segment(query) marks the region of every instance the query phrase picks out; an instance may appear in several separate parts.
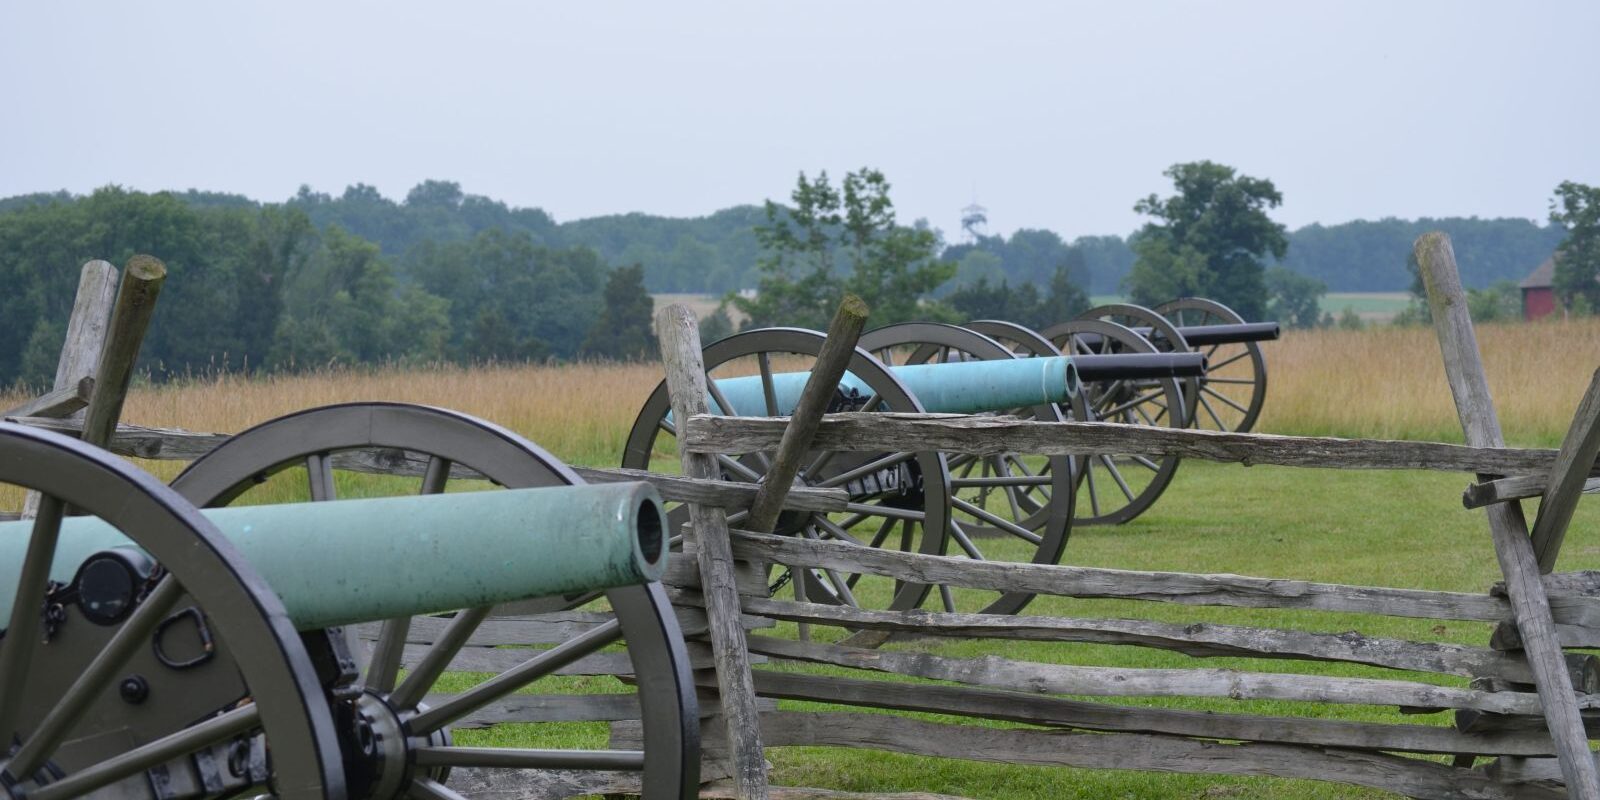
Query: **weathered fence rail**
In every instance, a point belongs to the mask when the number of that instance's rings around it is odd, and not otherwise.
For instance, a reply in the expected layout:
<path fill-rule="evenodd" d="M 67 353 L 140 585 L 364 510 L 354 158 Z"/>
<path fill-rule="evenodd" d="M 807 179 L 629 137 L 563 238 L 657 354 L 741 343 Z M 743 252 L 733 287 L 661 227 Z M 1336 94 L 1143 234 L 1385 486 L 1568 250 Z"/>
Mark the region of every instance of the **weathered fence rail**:
<path fill-rule="evenodd" d="M 1173 454 L 1215 462 L 1327 469 L 1420 470 L 1513 475 L 1547 474 L 1555 464 L 1558 450 L 1502 447 L 1478 447 L 1445 443 L 1221 432 L 1208 430 L 1160 428 L 1100 422 L 1040 422 L 1010 417 L 852 412 L 826 415 L 818 428 L 814 442 L 817 448 L 860 452 L 933 450 L 976 455 L 1023 453 L 1034 455 L 1084 455 L 1105 453 L 1154 456 Z M 683 440 L 704 452 L 734 454 L 772 449 L 781 437 L 787 418 L 699 415 L 687 420 Z M 1600 476 L 1600 462 L 1596 462 L 1591 472 Z"/>

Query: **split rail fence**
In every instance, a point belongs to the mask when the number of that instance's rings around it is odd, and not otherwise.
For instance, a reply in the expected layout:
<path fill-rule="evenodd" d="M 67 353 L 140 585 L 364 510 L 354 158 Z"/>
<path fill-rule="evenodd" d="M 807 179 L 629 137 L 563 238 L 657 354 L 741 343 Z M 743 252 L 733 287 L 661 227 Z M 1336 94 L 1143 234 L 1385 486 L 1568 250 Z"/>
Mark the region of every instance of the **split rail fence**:
<path fill-rule="evenodd" d="M 768 797 L 762 747 L 829 746 L 1016 764 L 1268 776 L 1341 782 L 1422 798 L 1600 798 L 1589 736 L 1600 736 L 1600 658 L 1574 650 L 1600 647 L 1600 572 L 1551 572 L 1579 495 L 1600 490 L 1600 371 L 1591 385 L 1560 450 L 1507 448 L 1500 439 L 1448 240 L 1431 234 L 1417 243 L 1443 354 L 1469 444 L 1336 439 L 937 415 L 841 414 L 821 417 L 808 444 L 837 450 L 1056 455 L 1176 455 L 1222 462 L 1318 468 L 1465 472 L 1479 476 L 1463 497 L 1468 508 L 1484 508 L 1505 581 L 1478 594 L 1266 578 L 974 561 L 726 529 L 726 512 L 750 508 L 764 488 L 715 480 L 610 470 L 579 470 L 589 480 L 651 480 L 666 497 L 696 509 L 688 541 L 696 556 L 675 559 L 669 581 L 702 683 L 706 778 L 732 778 L 733 796 Z M 1225 624 L 865 609 L 769 597 L 767 566 L 875 574 L 902 581 L 1078 598 L 1109 598 L 1181 605 L 1305 610 L 1496 625 L 1484 646 Z M 1156 649 L 1197 657 L 1236 657 L 1364 665 L 1396 671 L 1393 678 L 1333 677 L 1272 670 L 1106 668 L 1000 657 L 965 658 L 780 637 L 770 630 L 779 622 L 908 636 L 984 640 L 1000 653 L 1013 641 L 1097 644 Z M 1130 697 L 1343 704 L 1396 708 L 1410 715 L 1454 715 L 1446 724 L 1401 724 L 1123 705 L 1113 699 Z M 687 456 L 780 451 L 792 420 L 684 414 L 680 442 Z M 451 668 L 495 670 L 504 658 L 496 648 L 559 640 L 594 622 L 580 611 L 518 616 L 487 622 Z M 617 743 L 638 735 L 629 710 L 602 695 L 518 697 L 484 710 L 472 724 L 553 720 L 609 721 Z M 105 444 L 131 458 L 191 460 L 212 449 L 226 436 L 122 425 Z M 467 794 L 534 797 L 630 790 L 623 780 L 600 786 L 552 776 L 534 786 L 469 785 Z M 424 464 L 404 452 L 353 454 L 337 465 L 362 472 L 421 475 Z M 780 497 L 784 508 L 843 512 L 843 491 L 795 488 Z M 701 375 L 697 340 L 663 349 L 670 374 Z M 601 654 L 569 669 L 576 674 L 617 674 L 626 664 Z M 58 380 L 59 408 L 79 409 L 77 377 Z M 82 422 L 32 415 L 15 421 L 71 432 Z M 842 710 L 805 713 L 779 708 L 784 699 L 824 703 Z M 772 661 L 827 665 L 850 673 L 769 669 Z M 1530 497 L 1543 501 L 1530 530 L 1519 502 Z M 418 624 L 410 647 L 420 653 L 432 629 Z M 719 553 L 704 557 L 713 536 Z"/>

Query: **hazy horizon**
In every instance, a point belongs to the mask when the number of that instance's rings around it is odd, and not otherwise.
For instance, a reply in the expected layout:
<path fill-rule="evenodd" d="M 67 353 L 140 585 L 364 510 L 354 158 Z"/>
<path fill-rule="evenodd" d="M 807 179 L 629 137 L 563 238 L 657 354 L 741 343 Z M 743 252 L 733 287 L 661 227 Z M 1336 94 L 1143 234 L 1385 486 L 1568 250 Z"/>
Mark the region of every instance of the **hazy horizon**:
<path fill-rule="evenodd" d="M 962 207 L 975 200 L 988 207 L 991 233 L 1045 227 L 1067 236 L 1130 233 L 1141 221 L 1131 208 L 1140 196 L 1171 191 L 1161 171 L 1175 162 L 1210 159 L 1274 181 L 1286 199 L 1273 216 L 1290 227 L 1389 217 L 1522 217 L 1545 224 L 1550 193 L 1562 179 L 1600 184 L 1600 109 L 1579 86 L 1600 70 L 1600 53 L 1588 41 L 1600 27 L 1600 4 L 1573 2 L 1510 7 L 1473 3 L 1295 5 L 1150 3 L 1131 8 L 1013 4 L 994 8 L 952 4 L 576 6 L 374 4 L 227 6 L 188 2 L 149 8 L 107 3 L 0 8 L 0 62 L 12 124 L 0 126 L 0 196 L 65 189 L 80 194 L 111 183 L 142 191 L 200 189 L 281 202 L 303 185 L 337 196 L 349 184 L 366 183 L 397 200 L 424 178 L 457 181 L 466 192 L 545 211 L 560 221 L 634 212 L 684 218 L 787 196 L 798 173 L 876 167 L 888 175 L 903 222 L 922 217 L 954 239 Z"/>

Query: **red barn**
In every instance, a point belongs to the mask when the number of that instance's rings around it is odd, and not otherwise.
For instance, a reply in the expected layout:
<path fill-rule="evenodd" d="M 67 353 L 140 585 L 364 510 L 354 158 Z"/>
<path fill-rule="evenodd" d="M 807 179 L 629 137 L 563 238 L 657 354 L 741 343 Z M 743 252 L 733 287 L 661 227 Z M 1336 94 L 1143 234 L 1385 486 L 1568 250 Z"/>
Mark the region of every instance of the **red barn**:
<path fill-rule="evenodd" d="M 1542 263 L 1519 284 L 1522 296 L 1523 313 L 1525 320 L 1536 320 L 1554 312 L 1557 307 L 1553 286 L 1554 261 L 1552 257 Z"/>

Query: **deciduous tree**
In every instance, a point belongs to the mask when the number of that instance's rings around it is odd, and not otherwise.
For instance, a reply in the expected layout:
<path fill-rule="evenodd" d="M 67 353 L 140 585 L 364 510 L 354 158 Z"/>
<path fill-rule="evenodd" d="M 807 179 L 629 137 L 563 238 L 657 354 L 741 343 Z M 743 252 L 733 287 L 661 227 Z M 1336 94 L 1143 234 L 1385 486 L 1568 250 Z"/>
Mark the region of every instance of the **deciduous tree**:
<path fill-rule="evenodd" d="M 1565 227 L 1568 234 L 1556 250 L 1553 288 L 1568 309 L 1579 308 L 1593 312 L 1600 309 L 1600 188 L 1565 180 L 1557 188 L 1551 204 L 1551 221 Z"/>
<path fill-rule="evenodd" d="M 1137 233 L 1133 245 L 1137 260 L 1124 284 L 1135 302 L 1153 304 L 1186 294 L 1208 297 L 1229 305 L 1247 319 L 1258 319 L 1266 312 L 1265 258 L 1284 258 L 1288 242 L 1284 226 L 1272 220 L 1266 212 L 1280 205 L 1283 199 L 1271 181 L 1238 174 L 1234 168 L 1208 161 L 1175 165 L 1162 173 L 1173 180 L 1176 195 L 1163 199 L 1153 194 L 1135 204 L 1135 211 L 1155 218 Z"/>

